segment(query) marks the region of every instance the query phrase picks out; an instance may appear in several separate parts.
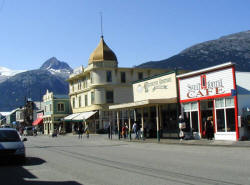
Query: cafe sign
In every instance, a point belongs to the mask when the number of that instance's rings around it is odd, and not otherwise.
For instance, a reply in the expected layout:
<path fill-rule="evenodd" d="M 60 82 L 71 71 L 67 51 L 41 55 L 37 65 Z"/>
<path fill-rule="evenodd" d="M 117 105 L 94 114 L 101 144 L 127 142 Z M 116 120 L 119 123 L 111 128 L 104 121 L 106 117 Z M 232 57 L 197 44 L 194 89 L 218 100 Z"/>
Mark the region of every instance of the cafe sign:
<path fill-rule="evenodd" d="M 230 69 L 225 69 L 217 71 L 207 73 L 187 78 L 181 79 L 179 81 L 180 101 L 190 101 L 209 98 L 214 98 L 223 96 L 231 96 L 231 93 L 234 88 L 233 72 L 232 68 L 228 68 Z"/>
<path fill-rule="evenodd" d="M 176 78 L 175 73 L 170 73 L 172 74 L 168 74 L 158 77 L 147 80 L 133 84 L 133 87 L 134 101 L 138 101 L 150 99 L 162 99 L 173 98 L 177 97 L 176 82 Z"/>

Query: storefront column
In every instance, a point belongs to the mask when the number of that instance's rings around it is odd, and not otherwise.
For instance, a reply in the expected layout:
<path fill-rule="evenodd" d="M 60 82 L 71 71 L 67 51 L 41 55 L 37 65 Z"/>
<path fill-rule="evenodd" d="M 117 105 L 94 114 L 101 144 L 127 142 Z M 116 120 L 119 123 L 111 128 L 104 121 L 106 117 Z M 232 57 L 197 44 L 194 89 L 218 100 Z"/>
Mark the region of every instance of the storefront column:
<path fill-rule="evenodd" d="M 159 118 L 159 105 L 156 105 L 156 117 L 157 131 L 157 139 L 159 143 L 160 141 L 160 131 Z"/>
<path fill-rule="evenodd" d="M 198 118 L 199 126 L 198 124 L 200 133 L 200 138 L 202 138 L 202 121 L 201 114 L 200 101 L 198 101 Z"/>
<path fill-rule="evenodd" d="M 134 114 L 134 121 L 135 123 L 137 119 L 136 116 L 136 110 L 135 108 L 133 112 Z"/>
<path fill-rule="evenodd" d="M 141 112 L 141 118 L 142 128 L 141 133 L 143 141 L 145 139 L 144 136 L 144 114 L 143 116 L 144 112 L 144 110 L 142 107 Z"/>
<path fill-rule="evenodd" d="M 161 114 L 163 107 L 162 109 L 162 105 L 159 105 L 159 125 L 160 137 L 163 133 L 162 134 L 163 130 L 163 126 L 162 117 L 162 112 Z"/>
<path fill-rule="evenodd" d="M 130 109 L 128 109 L 128 116 L 129 130 L 129 139 L 131 142 L 131 122 Z"/>
<path fill-rule="evenodd" d="M 120 131 L 119 118 L 119 111 L 117 111 L 117 122 L 118 136 L 119 141 L 120 139 Z"/>

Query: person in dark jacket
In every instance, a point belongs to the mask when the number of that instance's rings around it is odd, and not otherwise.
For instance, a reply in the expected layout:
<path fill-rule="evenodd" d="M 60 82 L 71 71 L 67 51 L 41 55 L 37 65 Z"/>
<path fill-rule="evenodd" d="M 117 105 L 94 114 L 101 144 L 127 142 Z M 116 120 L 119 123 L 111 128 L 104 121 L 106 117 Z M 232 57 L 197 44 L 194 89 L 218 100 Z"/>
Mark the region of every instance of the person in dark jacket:
<path fill-rule="evenodd" d="M 78 138 L 81 139 L 82 139 L 83 131 L 83 124 L 81 123 L 79 123 L 78 130 Z"/>
<path fill-rule="evenodd" d="M 212 117 L 208 117 L 206 123 L 205 121 L 206 136 L 208 140 L 212 140 L 214 136 L 214 131 Z"/>

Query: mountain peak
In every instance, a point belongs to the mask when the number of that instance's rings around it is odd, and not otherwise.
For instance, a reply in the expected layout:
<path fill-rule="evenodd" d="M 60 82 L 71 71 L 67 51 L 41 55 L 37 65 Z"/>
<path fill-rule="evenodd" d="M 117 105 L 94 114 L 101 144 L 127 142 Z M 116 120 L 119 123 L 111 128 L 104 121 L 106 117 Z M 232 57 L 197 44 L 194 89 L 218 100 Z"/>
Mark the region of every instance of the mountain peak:
<path fill-rule="evenodd" d="M 44 62 L 42 66 L 41 65 L 40 69 L 49 70 L 66 70 L 72 72 L 72 69 L 66 62 L 60 61 L 55 57 L 51 57 L 51 58 Z"/>

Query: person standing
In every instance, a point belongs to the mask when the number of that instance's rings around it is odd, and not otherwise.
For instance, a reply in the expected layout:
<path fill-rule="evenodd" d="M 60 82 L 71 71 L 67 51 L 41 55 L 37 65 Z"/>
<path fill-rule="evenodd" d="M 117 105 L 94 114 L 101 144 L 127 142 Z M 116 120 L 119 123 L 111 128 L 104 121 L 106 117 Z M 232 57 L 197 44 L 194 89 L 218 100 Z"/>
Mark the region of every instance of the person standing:
<path fill-rule="evenodd" d="M 138 138 L 137 125 L 135 121 L 132 127 L 133 131 L 135 134 L 135 139 L 139 139 Z"/>
<path fill-rule="evenodd" d="M 78 130 L 78 138 L 81 139 L 82 139 L 83 131 L 83 124 L 81 123 L 79 123 Z"/>
<path fill-rule="evenodd" d="M 210 117 L 208 117 L 206 122 L 205 122 L 206 136 L 208 140 L 212 140 L 213 138 L 214 131 L 213 126 L 212 118 Z"/>
<path fill-rule="evenodd" d="M 186 125 L 182 116 L 183 115 L 180 115 L 178 120 L 179 126 L 179 131 L 180 129 L 179 134 L 180 141 L 181 139 L 182 141 L 185 137 L 184 131 L 183 131 L 186 127 Z"/>
<path fill-rule="evenodd" d="M 86 124 L 85 131 L 86 137 L 89 138 L 89 128 L 88 124 Z"/>
<path fill-rule="evenodd" d="M 109 122 L 107 127 L 108 137 L 110 139 L 112 139 L 112 127 L 110 122 Z"/>

